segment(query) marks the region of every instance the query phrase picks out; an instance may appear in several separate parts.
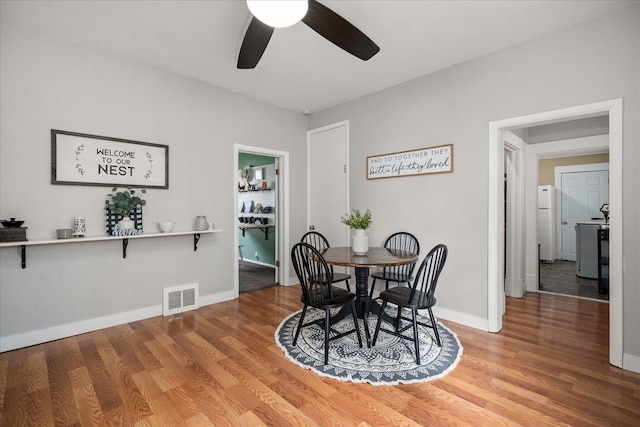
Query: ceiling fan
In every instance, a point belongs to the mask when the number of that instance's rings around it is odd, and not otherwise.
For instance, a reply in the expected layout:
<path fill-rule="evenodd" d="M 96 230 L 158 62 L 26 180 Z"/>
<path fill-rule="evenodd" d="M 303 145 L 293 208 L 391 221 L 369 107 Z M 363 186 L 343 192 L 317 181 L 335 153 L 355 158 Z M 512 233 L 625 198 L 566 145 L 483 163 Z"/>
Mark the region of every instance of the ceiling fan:
<path fill-rule="evenodd" d="M 380 48 L 368 37 L 353 25 L 332 10 L 315 0 L 301 1 L 293 1 L 289 0 L 281 1 L 248 0 L 247 3 L 253 16 L 243 40 L 239 54 L 237 66 L 238 69 L 250 69 L 255 68 L 262 56 L 267 46 L 275 28 L 289 26 L 301 21 L 326 39 L 347 52 L 365 61 L 369 59 L 379 52 Z M 277 4 L 297 8 L 293 17 L 288 23 L 273 22 L 261 14 L 265 12 L 272 12 Z"/>

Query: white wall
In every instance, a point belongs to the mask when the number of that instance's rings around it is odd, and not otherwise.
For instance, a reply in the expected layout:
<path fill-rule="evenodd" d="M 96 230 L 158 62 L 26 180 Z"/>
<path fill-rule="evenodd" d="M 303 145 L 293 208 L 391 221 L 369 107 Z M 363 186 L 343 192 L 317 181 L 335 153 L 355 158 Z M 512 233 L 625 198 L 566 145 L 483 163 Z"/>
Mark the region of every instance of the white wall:
<path fill-rule="evenodd" d="M 192 229 L 195 215 L 204 215 L 224 232 L 202 236 L 197 253 L 193 251 L 193 239 L 188 236 L 130 240 L 127 258 L 123 259 L 120 241 L 31 247 L 27 251 L 27 269 L 20 269 L 18 248 L 0 248 L 0 350 L 28 344 L 33 340 L 50 339 L 52 334 L 92 327 L 159 313 L 163 287 L 199 282 L 201 296 L 209 302 L 232 298 L 235 220 L 234 193 L 236 189 L 233 148 L 236 143 L 290 152 L 291 211 L 290 234 L 294 238 L 304 232 L 306 177 L 304 170 L 307 118 L 303 115 L 272 106 L 152 67 L 2 22 L 0 56 L 0 217 L 25 219 L 30 241 L 55 237 L 55 229 L 69 227 L 74 216 L 86 216 L 88 235 L 104 235 L 104 201 L 109 187 L 50 185 L 50 132 L 51 128 L 169 145 L 170 184 L 168 190 L 148 190 L 144 212 L 145 230 L 155 231 L 156 220 L 175 220 L 175 231 Z"/>
<path fill-rule="evenodd" d="M 481 324 L 487 320 L 487 274 L 488 122 L 622 97 L 624 101 L 623 232 L 626 236 L 640 236 L 640 193 L 637 188 L 640 177 L 640 170 L 637 166 L 640 155 L 640 110 L 638 104 L 640 97 L 640 4 L 630 7 L 560 31 L 460 64 L 389 89 L 312 115 L 310 119 L 310 129 L 348 119 L 350 123 L 351 206 L 358 208 L 370 208 L 375 216 L 370 235 L 371 243 L 380 242 L 393 231 L 403 229 L 415 233 L 426 249 L 442 241 L 450 247 L 450 253 L 437 291 L 439 312 L 463 322 Z M 368 156 L 450 143 L 454 144 L 455 173 L 366 181 L 365 160 Z M 640 246 L 635 237 L 628 237 L 623 241 L 624 353 L 640 363 L 640 335 L 636 331 L 640 318 L 637 308 L 640 302 Z"/>

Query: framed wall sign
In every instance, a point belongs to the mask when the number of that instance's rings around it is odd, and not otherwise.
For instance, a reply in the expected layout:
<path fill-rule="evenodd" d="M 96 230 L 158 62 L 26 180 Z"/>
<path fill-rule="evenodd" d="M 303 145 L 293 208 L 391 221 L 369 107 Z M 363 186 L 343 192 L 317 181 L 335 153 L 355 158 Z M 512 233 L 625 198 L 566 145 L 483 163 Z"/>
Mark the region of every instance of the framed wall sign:
<path fill-rule="evenodd" d="M 143 188 L 155 188 L 168 189 L 169 183 L 169 147 L 164 145 L 93 135 L 51 129 L 51 136 L 51 183 L 62 185 L 125 186 L 133 186 Z"/>
<path fill-rule="evenodd" d="M 453 144 L 439 146 L 367 157 L 367 179 L 387 178 L 429 174 L 440 173 L 448 173 L 453 172 Z"/>

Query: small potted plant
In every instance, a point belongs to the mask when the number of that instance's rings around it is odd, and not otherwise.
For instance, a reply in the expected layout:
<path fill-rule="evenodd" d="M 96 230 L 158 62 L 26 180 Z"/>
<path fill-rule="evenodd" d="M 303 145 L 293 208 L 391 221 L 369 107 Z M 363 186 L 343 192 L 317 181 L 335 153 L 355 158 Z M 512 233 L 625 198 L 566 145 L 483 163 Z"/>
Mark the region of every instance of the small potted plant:
<path fill-rule="evenodd" d="M 120 230 L 131 229 L 135 227 L 134 222 L 130 219 L 130 214 L 134 212 L 138 206 L 143 206 L 147 203 L 136 194 L 136 190 L 130 187 L 123 191 L 118 191 L 118 187 L 114 187 L 106 200 L 104 209 L 108 211 L 122 216 L 122 220 L 118 222 L 118 227 Z M 146 189 L 141 189 L 140 193 L 146 193 Z"/>
<path fill-rule="evenodd" d="M 351 214 L 340 217 L 342 223 L 355 230 L 355 233 L 352 238 L 352 250 L 357 255 L 365 255 L 368 250 L 368 236 L 366 235 L 366 231 L 370 226 L 372 222 L 372 215 L 369 209 L 363 214 L 357 209 L 353 209 Z"/>

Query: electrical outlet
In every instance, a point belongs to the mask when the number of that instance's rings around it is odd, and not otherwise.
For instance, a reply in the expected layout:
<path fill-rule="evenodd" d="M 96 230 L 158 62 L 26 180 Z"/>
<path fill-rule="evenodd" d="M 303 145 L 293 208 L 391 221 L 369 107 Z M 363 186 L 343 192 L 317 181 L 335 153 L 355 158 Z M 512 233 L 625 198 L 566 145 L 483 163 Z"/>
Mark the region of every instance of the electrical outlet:
<path fill-rule="evenodd" d="M 255 258 L 258 258 L 259 256 L 258 252 L 256 250 L 255 254 Z"/>

